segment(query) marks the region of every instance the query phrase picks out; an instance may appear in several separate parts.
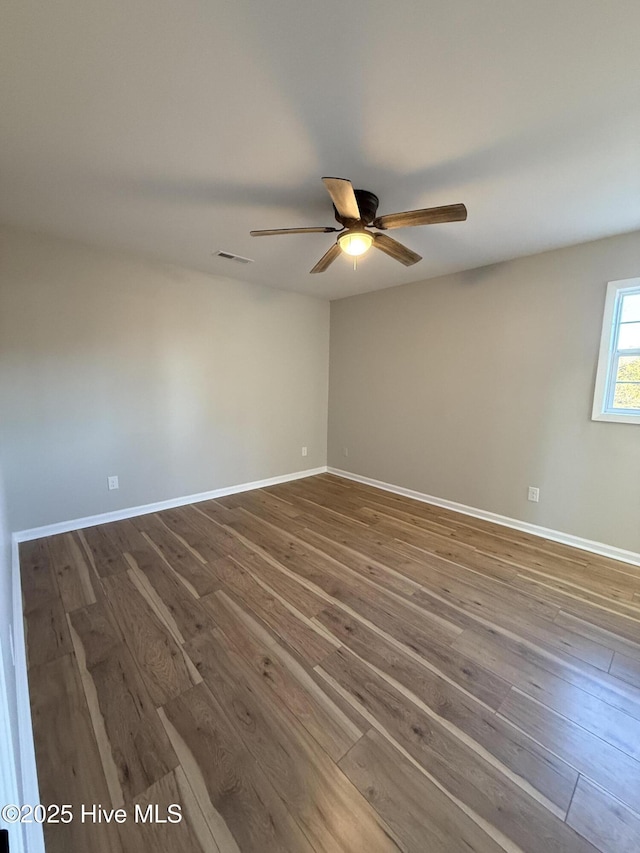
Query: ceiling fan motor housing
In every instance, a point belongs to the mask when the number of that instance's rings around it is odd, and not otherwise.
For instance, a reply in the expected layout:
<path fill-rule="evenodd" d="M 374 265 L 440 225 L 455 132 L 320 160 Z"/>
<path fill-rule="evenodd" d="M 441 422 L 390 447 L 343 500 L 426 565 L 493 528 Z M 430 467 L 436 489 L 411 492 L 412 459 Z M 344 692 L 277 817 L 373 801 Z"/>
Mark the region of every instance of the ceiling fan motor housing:
<path fill-rule="evenodd" d="M 363 225 L 369 225 L 376 216 L 379 200 L 375 194 L 367 190 L 355 189 L 354 191 L 361 216 L 359 220 L 351 220 L 340 215 L 334 205 L 334 212 L 335 218 L 339 223 L 348 227 L 352 226 L 359 221 Z"/>

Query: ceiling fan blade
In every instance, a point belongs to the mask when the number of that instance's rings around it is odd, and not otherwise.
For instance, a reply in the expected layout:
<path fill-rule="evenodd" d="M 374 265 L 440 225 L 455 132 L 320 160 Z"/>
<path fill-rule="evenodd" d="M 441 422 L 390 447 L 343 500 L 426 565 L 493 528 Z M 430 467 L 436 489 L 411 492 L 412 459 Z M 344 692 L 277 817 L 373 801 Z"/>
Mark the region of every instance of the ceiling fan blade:
<path fill-rule="evenodd" d="M 361 218 L 359 209 L 353 186 L 349 180 L 345 179 L 329 177 L 323 177 L 322 179 L 332 199 L 334 205 L 340 216 L 346 219 L 357 221 Z"/>
<path fill-rule="evenodd" d="M 268 236 L 290 234 L 313 233 L 326 233 L 339 231 L 339 229 L 331 227 L 303 227 L 301 228 L 282 229 L 262 230 L 255 230 L 250 232 L 250 236 Z"/>
<path fill-rule="evenodd" d="M 325 254 L 311 270 L 310 273 L 320 273 L 325 271 L 341 253 L 341 249 L 336 242 Z"/>
<path fill-rule="evenodd" d="M 422 259 L 422 257 L 394 239 L 384 234 L 375 234 L 373 245 L 388 255 L 406 266 L 413 265 Z"/>
<path fill-rule="evenodd" d="M 375 219 L 371 225 L 384 230 L 404 227 L 443 223 L 467 220 L 467 210 L 464 204 L 448 205 L 384 215 Z"/>

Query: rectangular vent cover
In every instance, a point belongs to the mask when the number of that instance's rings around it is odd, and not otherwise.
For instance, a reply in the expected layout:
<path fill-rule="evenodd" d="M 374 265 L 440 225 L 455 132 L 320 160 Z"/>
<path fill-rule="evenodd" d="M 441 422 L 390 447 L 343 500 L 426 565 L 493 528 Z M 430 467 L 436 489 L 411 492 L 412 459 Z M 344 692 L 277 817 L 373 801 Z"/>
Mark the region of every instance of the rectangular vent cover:
<path fill-rule="evenodd" d="M 253 260 L 245 257 L 239 256 L 229 252 L 223 251 L 217 251 L 212 254 L 215 256 L 240 263 L 245 264 L 253 263 Z"/>

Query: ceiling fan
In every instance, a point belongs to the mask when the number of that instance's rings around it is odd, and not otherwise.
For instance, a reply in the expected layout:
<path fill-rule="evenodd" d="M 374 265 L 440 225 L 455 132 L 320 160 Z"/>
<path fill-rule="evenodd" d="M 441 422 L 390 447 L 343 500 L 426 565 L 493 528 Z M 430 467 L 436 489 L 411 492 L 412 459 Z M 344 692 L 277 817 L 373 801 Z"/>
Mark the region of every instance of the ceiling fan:
<path fill-rule="evenodd" d="M 324 272 L 342 251 L 356 258 L 373 246 L 406 266 L 413 265 L 422 259 L 420 255 L 383 233 L 372 233 L 368 226 L 384 231 L 397 228 L 467 220 L 467 210 L 463 203 L 376 216 L 379 200 L 372 192 L 354 188 L 348 179 L 324 177 L 323 182 L 333 202 L 335 218 L 343 228 L 325 227 L 305 227 L 299 228 L 250 231 L 251 236 L 268 236 L 292 234 L 338 232 L 337 241 L 309 272 L 316 273 Z"/>

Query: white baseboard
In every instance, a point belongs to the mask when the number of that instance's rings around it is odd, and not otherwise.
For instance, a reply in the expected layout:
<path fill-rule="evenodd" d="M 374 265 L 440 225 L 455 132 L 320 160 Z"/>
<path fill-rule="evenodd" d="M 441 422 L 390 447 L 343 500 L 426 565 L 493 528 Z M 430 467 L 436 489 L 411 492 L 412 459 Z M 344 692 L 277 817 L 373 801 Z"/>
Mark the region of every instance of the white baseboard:
<path fill-rule="evenodd" d="M 328 473 L 420 501 L 438 506 L 524 532 L 586 551 L 640 567 L 640 553 L 633 552 L 602 543 L 491 512 L 444 499 L 335 468 L 327 467 Z"/>
<path fill-rule="evenodd" d="M 304 470 L 257 481 L 248 482 L 196 494 L 189 495 L 149 504 L 131 507 L 95 515 L 14 532 L 13 536 L 17 542 L 24 542 L 45 537 L 151 513 L 251 490 L 288 482 L 324 473 L 328 470 L 325 465 L 317 468 Z"/>
<path fill-rule="evenodd" d="M 26 804 L 36 804 L 40 803 L 28 683 L 25 636 L 19 561 L 18 541 L 14 535 L 12 539 L 12 607 L 13 649 L 16 685 L 16 699 L 18 719 L 19 768 L 18 775 L 21 796 L 20 802 Z M 35 823 L 24 825 L 24 853 L 45 853 L 44 839 L 42 825 Z"/>

